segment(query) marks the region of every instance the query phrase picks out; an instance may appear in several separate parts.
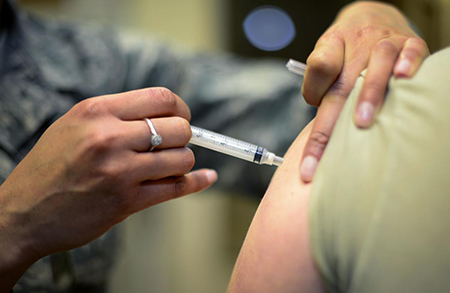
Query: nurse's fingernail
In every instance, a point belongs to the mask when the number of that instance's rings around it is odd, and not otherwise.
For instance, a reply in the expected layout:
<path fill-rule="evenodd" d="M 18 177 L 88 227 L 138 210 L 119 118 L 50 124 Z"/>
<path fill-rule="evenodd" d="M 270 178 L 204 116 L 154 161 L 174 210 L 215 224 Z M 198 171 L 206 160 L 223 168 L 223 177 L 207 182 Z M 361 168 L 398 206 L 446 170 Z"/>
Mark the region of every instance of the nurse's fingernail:
<path fill-rule="evenodd" d="M 357 118 L 356 123 L 358 127 L 366 128 L 372 125 L 374 118 L 374 109 L 373 105 L 368 102 L 362 102 L 359 106 L 356 118 Z"/>
<path fill-rule="evenodd" d="M 395 69 L 395 73 L 397 77 L 408 77 L 411 69 L 411 62 L 407 59 L 402 59 L 398 64 Z"/>
<path fill-rule="evenodd" d="M 301 179 L 306 182 L 311 182 L 313 178 L 318 164 L 318 160 L 313 156 L 308 156 L 304 158 L 300 168 L 300 171 Z"/>

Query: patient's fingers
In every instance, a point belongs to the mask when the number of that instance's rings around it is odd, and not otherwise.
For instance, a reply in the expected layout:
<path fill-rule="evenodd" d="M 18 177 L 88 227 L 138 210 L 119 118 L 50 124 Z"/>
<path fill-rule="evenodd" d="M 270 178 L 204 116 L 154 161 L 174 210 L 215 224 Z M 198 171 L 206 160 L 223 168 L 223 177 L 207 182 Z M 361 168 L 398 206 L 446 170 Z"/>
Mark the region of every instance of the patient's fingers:
<path fill-rule="evenodd" d="M 367 128 L 371 126 L 374 120 L 376 112 L 382 105 L 386 92 L 388 83 L 393 71 L 394 65 L 407 37 L 399 36 L 384 39 L 378 42 L 371 54 L 364 82 L 357 104 L 354 119 L 356 126 L 363 128 Z"/>
<path fill-rule="evenodd" d="M 427 45 L 425 41 L 419 38 L 413 37 L 408 39 L 405 43 L 397 61 L 394 68 L 394 76 L 398 78 L 409 78 L 415 75 L 422 63 L 430 54 Z"/>
<path fill-rule="evenodd" d="M 353 48 L 348 48 L 342 52 L 343 56 L 341 60 L 345 60 L 346 64 L 342 66 L 341 71 L 337 78 L 329 88 L 325 84 L 326 92 L 321 102 L 309 137 L 303 152 L 302 161 L 300 168 L 300 175 L 302 180 L 306 182 L 312 181 L 317 165 L 321 158 L 333 130 L 342 108 L 348 96 L 352 89 L 357 78 L 367 63 L 366 58 L 361 58 Z M 314 87 L 321 88 L 323 84 L 316 84 Z"/>

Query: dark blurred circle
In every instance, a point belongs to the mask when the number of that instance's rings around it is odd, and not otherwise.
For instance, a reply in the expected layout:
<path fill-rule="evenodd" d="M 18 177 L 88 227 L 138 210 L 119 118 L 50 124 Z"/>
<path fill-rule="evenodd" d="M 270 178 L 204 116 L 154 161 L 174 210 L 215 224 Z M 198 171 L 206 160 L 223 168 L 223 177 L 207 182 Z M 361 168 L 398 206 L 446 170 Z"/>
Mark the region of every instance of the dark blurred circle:
<path fill-rule="evenodd" d="M 261 50 L 270 51 L 276 51 L 284 48 L 291 43 L 295 36 L 296 32 L 294 24 L 291 18 L 287 13 L 287 12 L 276 6 L 261 6 L 251 11 L 245 19 L 243 24 L 244 32 L 250 43 Z"/>

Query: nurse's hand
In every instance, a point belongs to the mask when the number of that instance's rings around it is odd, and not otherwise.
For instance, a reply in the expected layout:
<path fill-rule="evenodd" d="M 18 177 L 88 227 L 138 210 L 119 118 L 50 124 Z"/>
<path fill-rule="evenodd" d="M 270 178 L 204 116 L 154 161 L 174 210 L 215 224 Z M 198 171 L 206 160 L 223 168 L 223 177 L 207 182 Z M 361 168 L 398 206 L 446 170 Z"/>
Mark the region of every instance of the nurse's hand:
<path fill-rule="evenodd" d="M 191 137 L 189 109 L 181 99 L 165 88 L 149 88 L 125 93 L 88 99 L 76 105 L 65 115 L 49 127 L 35 146 L 0 187 L 0 292 L 7 291 L 28 266 L 43 256 L 59 251 L 71 249 L 85 244 L 99 237 L 114 225 L 136 212 L 159 203 L 207 188 L 217 179 L 216 171 L 204 170 L 188 173 L 194 164 L 194 153 L 185 146 Z M 143 118 L 151 118 L 156 130 L 162 137 L 162 143 L 151 151 L 151 135 L 149 126 Z"/>
<path fill-rule="evenodd" d="M 339 114 L 361 71 L 367 68 L 364 84 L 354 114 L 354 123 L 361 128 L 368 128 L 373 124 L 376 114 L 380 109 L 384 100 L 389 79 L 393 75 L 398 78 L 409 78 L 413 76 L 429 53 L 426 43 L 411 29 L 406 19 L 397 9 L 390 5 L 376 2 L 358 2 L 344 8 L 330 27 L 321 37 L 307 61 L 307 68 L 304 79 L 303 88 L 303 95 L 308 103 L 319 107 L 313 128 L 304 151 L 301 167 L 301 177 L 306 183 L 312 180 L 318 163 L 328 142 Z"/>

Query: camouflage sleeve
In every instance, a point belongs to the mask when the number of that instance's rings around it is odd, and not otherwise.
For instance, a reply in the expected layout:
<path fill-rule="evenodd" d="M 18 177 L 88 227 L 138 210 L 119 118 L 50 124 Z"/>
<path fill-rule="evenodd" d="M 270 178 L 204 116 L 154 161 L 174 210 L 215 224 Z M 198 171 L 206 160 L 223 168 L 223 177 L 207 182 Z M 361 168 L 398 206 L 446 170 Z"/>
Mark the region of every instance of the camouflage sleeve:
<path fill-rule="evenodd" d="M 279 155 L 283 155 L 293 140 L 314 114 L 314 110 L 303 101 L 300 90 L 303 79 L 285 70 L 285 60 L 251 60 L 227 54 L 201 54 L 172 49 L 155 40 L 145 40 L 131 41 L 127 40 L 122 42 L 127 62 L 127 90 L 150 86 L 163 86 L 172 90 L 186 101 L 192 111 L 192 125 L 208 129 L 262 146 Z M 270 166 L 260 166 L 200 148 L 192 146 L 196 156 L 196 168 L 205 167 L 217 169 L 220 178 L 215 186 L 223 189 L 263 195 L 275 168 Z"/>

